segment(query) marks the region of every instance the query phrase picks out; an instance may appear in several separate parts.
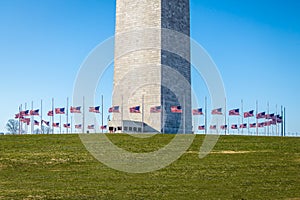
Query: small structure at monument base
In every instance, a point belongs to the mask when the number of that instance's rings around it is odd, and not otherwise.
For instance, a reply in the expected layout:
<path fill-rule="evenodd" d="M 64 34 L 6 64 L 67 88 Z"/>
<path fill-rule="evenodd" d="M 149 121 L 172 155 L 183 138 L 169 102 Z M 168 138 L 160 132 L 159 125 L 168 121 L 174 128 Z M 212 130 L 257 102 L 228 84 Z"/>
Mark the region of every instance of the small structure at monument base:
<path fill-rule="evenodd" d="M 124 119 L 122 124 L 122 121 L 110 121 L 108 124 L 108 129 L 110 133 L 158 133 L 158 131 L 146 124 L 141 122 L 135 121 L 125 120 Z"/>

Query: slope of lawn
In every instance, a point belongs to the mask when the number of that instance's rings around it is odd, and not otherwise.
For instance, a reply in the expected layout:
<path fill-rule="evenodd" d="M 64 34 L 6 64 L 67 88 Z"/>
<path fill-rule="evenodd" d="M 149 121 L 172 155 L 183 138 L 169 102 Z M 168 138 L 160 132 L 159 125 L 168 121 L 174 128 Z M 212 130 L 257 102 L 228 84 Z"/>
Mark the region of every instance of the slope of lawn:
<path fill-rule="evenodd" d="M 78 135 L 42 135 L 0 136 L 0 199 L 295 199 L 300 199 L 300 138 L 229 136 L 221 136 L 218 142 L 211 153 L 203 159 L 198 158 L 199 149 L 204 139 L 204 135 L 197 135 L 189 150 L 175 162 L 161 170 L 142 174 L 133 174 L 117 171 L 106 166 L 95 159 L 85 148 Z M 112 142 L 126 150 L 134 152 L 147 152 L 159 149 L 171 141 L 174 135 L 156 135 L 146 139 L 142 139 L 121 134 L 107 135 Z"/>

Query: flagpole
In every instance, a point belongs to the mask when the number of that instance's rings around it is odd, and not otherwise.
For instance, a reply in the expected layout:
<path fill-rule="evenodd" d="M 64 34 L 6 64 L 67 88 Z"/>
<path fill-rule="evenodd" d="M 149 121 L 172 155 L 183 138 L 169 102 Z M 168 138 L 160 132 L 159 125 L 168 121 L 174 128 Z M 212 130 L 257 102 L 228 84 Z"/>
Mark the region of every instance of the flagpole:
<path fill-rule="evenodd" d="M 71 114 L 70 126 L 71 130 L 71 135 L 73 133 L 72 122 L 72 116 Z"/>
<path fill-rule="evenodd" d="M 26 122 L 25 125 L 24 125 L 26 130 L 25 131 L 27 135 L 28 133 L 28 126 Z M 27 109 L 27 103 L 24 104 L 25 108 L 25 112 Z M 22 127 L 23 129 L 23 124 Z"/>
<path fill-rule="evenodd" d="M 205 97 L 205 134 L 207 134 L 207 97 Z"/>
<path fill-rule="evenodd" d="M 69 120 L 68 120 L 69 106 L 69 99 L 67 96 L 67 101 L 66 114 L 66 123 L 67 121 L 66 126 L 67 124 L 66 129 L 66 134 L 68 134 L 68 124 Z"/>
<path fill-rule="evenodd" d="M 62 126 L 61 121 L 61 114 L 59 115 L 60 117 L 60 135 L 61 133 L 61 124 Z"/>
<path fill-rule="evenodd" d="M 82 133 L 86 132 L 85 131 L 84 126 L 85 128 L 85 98 L 83 95 L 83 106 L 82 119 Z"/>
<path fill-rule="evenodd" d="M 266 132 L 266 123 L 264 121 L 264 135 L 266 136 L 267 135 Z"/>
<path fill-rule="evenodd" d="M 41 110 L 40 121 L 41 125 L 40 123 L 41 131 L 41 133 L 44 134 L 44 132 L 42 126 L 42 117 L 43 119 L 42 114 L 43 114 L 42 109 L 42 98 L 41 100 Z"/>
<path fill-rule="evenodd" d="M 276 103 L 276 114 L 275 118 L 276 122 L 276 136 L 279 136 L 278 129 L 277 117 L 278 113 L 278 106 Z"/>
<path fill-rule="evenodd" d="M 96 135 L 96 117 L 94 117 L 94 132 Z"/>
<path fill-rule="evenodd" d="M 243 100 L 241 100 L 241 113 L 243 113 Z M 243 119 L 243 115 L 241 115 L 242 120 L 242 124 L 244 124 Z M 243 127 L 242 129 L 242 136 L 243 134 Z"/>
<path fill-rule="evenodd" d="M 284 106 L 284 110 L 283 121 L 284 126 L 282 127 L 284 127 L 283 130 L 283 135 L 286 136 L 286 109 Z"/>
<path fill-rule="evenodd" d="M 34 118 L 32 114 L 31 117 L 31 134 L 33 134 L 34 126 L 33 120 Z M 32 111 L 33 109 L 33 102 L 32 100 L 31 109 Z"/>
<path fill-rule="evenodd" d="M 52 126 L 51 124 L 52 128 L 52 134 L 54 134 L 54 129 L 53 125 L 54 121 L 54 98 L 52 98 Z"/>
<path fill-rule="evenodd" d="M 238 128 L 237 126 L 238 130 L 238 136 L 240 133 L 240 118 L 238 118 L 238 126 L 237 124 Z"/>
<path fill-rule="evenodd" d="M 258 102 L 256 99 L 256 117 L 255 115 L 256 119 L 256 134 L 258 137 L 258 120 L 257 116 L 258 112 Z"/>
<path fill-rule="evenodd" d="M 183 133 L 184 135 L 186 130 L 185 127 L 185 95 L 183 98 L 183 112 L 182 110 L 183 118 Z"/>
<path fill-rule="evenodd" d="M 228 125 L 226 128 L 228 128 L 228 135 L 230 135 L 230 127 L 231 129 L 230 124 L 230 117 L 228 115 L 228 123 L 227 121 Z"/>
<path fill-rule="evenodd" d="M 102 112 L 101 118 L 102 116 L 102 121 L 101 124 L 102 122 L 101 126 L 102 134 L 103 132 L 103 110 L 104 112 L 103 105 L 103 94 L 101 97 L 102 102 L 101 109 L 102 107 L 102 111 L 101 114 Z"/>
<path fill-rule="evenodd" d="M 269 108 L 269 102 L 267 102 L 267 108 L 268 116 L 267 114 L 268 118 L 269 118 L 269 113 L 270 115 Z M 267 135 L 269 136 L 270 135 L 269 124 L 267 127 Z M 268 119 L 268 120 L 269 120 L 269 119 Z"/>
<path fill-rule="evenodd" d="M 226 119 L 227 112 L 226 114 L 227 111 L 226 102 L 227 104 L 226 99 L 225 97 L 225 114 L 224 112 L 225 116 L 225 135 L 226 135 L 226 131 L 227 127 L 226 126 L 227 125 L 226 122 L 227 124 Z"/>
<path fill-rule="evenodd" d="M 142 97 L 142 133 L 144 133 L 144 94 Z"/>
<path fill-rule="evenodd" d="M 23 104 L 19 105 L 19 117 L 18 115 L 19 123 L 19 136 L 21 133 L 21 122 L 20 124 L 21 114 L 22 105 Z"/>
<path fill-rule="evenodd" d="M 162 128 L 161 126 L 162 134 L 164 134 L 164 127 L 165 121 L 164 120 L 165 116 L 164 118 L 165 110 L 165 105 L 164 98 L 162 98 L 162 107 L 161 112 L 162 116 L 161 114 L 162 119 L 161 121 L 162 123 L 161 124 Z"/>
<path fill-rule="evenodd" d="M 248 118 L 248 125 L 247 123 L 248 131 L 248 135 L 250 135 L 250 130 L 249 117 Z"/>
<path fill-rule="evenodd" d="M 122 106 L 121 113 L 121 123 L 122 129 L 121 127 L 122 130 L 122 134 L 124 132 L 124 128 L 123 115 L 124 110 L 123 99 L 123 94 L 122 96 L 122 100 L 121 104 L 122 102 L 121 108 Z"/>
<path fill-rule="evenodd" d="M 192 131 L 193 131 L 195 135 L 196 132 L 195 124 L 196 122 L 196 115 L 192 115 L 193 121 L 193 127 Z"/>

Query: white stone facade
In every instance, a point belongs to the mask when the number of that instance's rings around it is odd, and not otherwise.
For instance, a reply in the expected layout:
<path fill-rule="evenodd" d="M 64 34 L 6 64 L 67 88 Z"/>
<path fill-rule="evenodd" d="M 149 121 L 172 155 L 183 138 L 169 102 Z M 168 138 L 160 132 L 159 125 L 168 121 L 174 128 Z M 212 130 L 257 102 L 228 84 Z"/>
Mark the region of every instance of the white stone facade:
<path fill-rule="evenodd" d="M 190 88 L 191 77 L 190 64 L 188 60 L 181 57 L 174 53 L 163 50 L 164 45 L 175 45 L 175 49 L 179 49 L 185 58 L 190 58 L 190 46 L 189 39 L 181 39 L 170 43 L 170 36 L 164 35 L 163 28 L 167 28 L 182 33 L 188 37 L 190 33 L 190 25 L 189 0 L 117 0 L 116 9 L 116 29 L 115 48 L 113 105 L 120 106 L 121 113 L 114 113 L 112 120 L 108 125 L 112 127 L 122 127 L 121 120 L 145 122 L 146 126 L 151 127 L 159 132 L 172 133 L 192 133 L 191 104 L 191 86 Z M 183 109 L 183 114 L 171 113 L 170 108 L 173 105 L 180 105 Z M 150 113 L 150 108 L 154 106 L 162 106 L 162 113 Z M 129 108 L 135 106 L 140 106 L 141 113 L 130 113 Z M 182 84 L 178 77 L 167 69 L 173 70 L 181 75 L 187 84 Z M 169 85 L 176 89 L 175 94 L 170 90 Z"/>

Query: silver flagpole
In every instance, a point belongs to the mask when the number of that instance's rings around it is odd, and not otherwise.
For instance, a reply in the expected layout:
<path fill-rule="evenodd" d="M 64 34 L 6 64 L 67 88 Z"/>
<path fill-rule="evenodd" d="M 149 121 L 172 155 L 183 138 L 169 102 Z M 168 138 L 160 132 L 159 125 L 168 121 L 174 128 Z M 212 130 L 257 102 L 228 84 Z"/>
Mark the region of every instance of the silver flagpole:
<path fill-rule="evenodd" d="M 144 133 L 144 94 L 142 97 L 142 133 Z"/>
<path fill-rule="evenodd" d="M 208 128 L 207 125 L 207 97 L 205 97 L 205 114 L 204 112 L 205 116 L 205 133 L 206 135 L 208 130 L 206 129 Z"/>
<path fill-rule="evenodd" d="M 25 127 L 25 131 L 27 135 L 28 133 L 28 126 L 26 122 L 24 125 Z M 26 107 L 24 108 L 26 112 L 27 108 L 27 104 L 26 102 L 24 106 Z M 23 128 L 23 125 L 22 126 Z"/>
<path fill-rule="evenodd" d="M 275 118 L 276 122 L 276 136 L 278 136 L 278 125 L 277 120 L 278 110 L 278 106 L 276 103 L 276 114 Z"/>
<path fill-rule="evenodd" d="M 31 134 L 33 134 L 34 128 L 34 118 L 32 114 L 31 116 Z M 31 109 L 32 111 L 33 109 L 33 102 L 32 100 Z"/>
<path fill-rule="evenodd" d="M 257 116 L 258 112 L 258 102 L 256 99 L 256 117 L 255 115 L 256 119 L 256 134 L 258 137 L 258 120 Z"/>
<path fill-rule="evenodd" d="M 101 106 L 102 110 L 101 115 L 102 113 L 101 118 L 102 118 L 101 121 L 102 119 L 101 124 L 101 129 L 103 134 L 103 124 L 104 126 L 103 121 L 103 111 L 104 113 L 103 104 L 103 96 L 102 94 L 101 99 L 102 105 Z"/>
<path fill-rule="evenodd" d="M 228 115 L 228 123 L 227 121 L 228 125 L 226 128 L 228 128 L 228 135 L 230 135 L 230 117 Z"/>
<path fill-rule="evenodd" d="M 71 130 L 70 134 L 71 133 L 72 135 L 73 132 L 72 123 L 73 125 L 72 121 L 73 119 L 71 114 L 70 126 Z"/>
<path fill-rule="evenodd" d="M 96 127 L 97 129 L 96 124 L 96 117 L 94 117 L 94 132 L 96 135 Z"/>
<path fill-rule="evenodd" d="M 248 131 L 248 135 L 250 135 L 250 130 L 249 117 L 248 118 L 248 125 L 247 123 Z"/>
<path fill-rule="evenodd" d="M 42 113 L 43 115 L 42 108 L 42 98 L 41 100 L 41 110 L 40 121 L 41 125 L 40 123 L 41 131 L 41 133 L 44 134 L 43 128 L 41 127 L 43 127 L 42 122 L 42 117 L 43 119 Z"/>
<path fill-rule="evenodd" d="M 225 128 L 224 126 L 225 130 L 225 136 L 226 134 L 226 128 L 227 130 L 226 123 L 227 123 L 226 118 L 227 114 L 227 110 L 226 103 L 227 105 L 226 99 L 225 97 L 225 114 L 224 112 L 225 116 Z"/>
<path fill-rule="evenodd" d="M 283 133 L 285 137 L 286 135 L 286 109 L 284 106 L 284 110 L 283 121 L 284 126 L 283 126 L 284 128 L 283 131 L 284 129 Z"/>
<path fill-rule="evenodd" d="M 53 125 L 54 121 L 54 98 L 52 98 L 52 126 L 51 124 L 52 130 L 52 134 L 54 134 L 54 129 Z"/>
<path fill-rule="evenodd" d="M 61 121 L 61 114 L 59 115 L 60 117 L 60 125 L 59 123 L 60 127 L 60 135 L 61 133 L 61 124 L 62 126 Z"/>
<path fill-rule="evenodd" d="M 267 112 L 269 118 L 270 111 L 269 113 L 269 102 L 267 102 Z M 270 131 L 269 127 L 270 127 L 268 124 L 267 129 L 267 133 L 268 137 L 270 135 Z M 269 120 L 270 119 L 268 119 L 268 120 Z"/>
<path fill-rule="evenodd" d="M 121 108 L 122 106 L 121 113 L 121 123 L 122 129 L 121 127 L 122 131 L 121 131 L 123 134 L 124 130 L 124 124 L 123 117 L 124 109 L 123 98 L 123 94 L 122 96 L 122 100 L 121 104 L 122 102 Z"/>
<path fill-rule="evenodd" d="M 68 134 L 68 126 L 69 118 L 68 120 L 69 108 L 69 99 L 67 96 L 67 101 L 66 114 L 66 123 L 67 125 L 66 130 L 66 134 Z"/>
<path fill-rule="evenodd" d="M 238 128 L 238 136 L 240 133 L 240 118 L 238 118 L 238 126 L 237 124 Z"/>
<path fill-rule="evenodd" d="M 193 123 L 193 127 L 192 130 L 195 135 L 196 132 L 196 128 L 195 127 L 196 121 L 196 117 L 195 116 L 197 115 L 192 115 L 193 121 L 192 119 Z"/>
<path fill-rule="evenodd" d="M 164 128 L 165 120 L 164 122 L 165 116 L 164 118 L 165 111 L 165 107 L 164 98 L 162 98 L 162 104 L 161 113 L 162 121 L 161 119 L 161 124 L 162 128 L 161 126 L 162 134 L 164 134 Z"/>
<path fill-rule="evenodd" d="M 184 95 L 183 104 L 183 110 L 182 115 L 183 113 L 183 133 L 184 135 L 186 130 L 185 127 L 185 97 Z"/>
<path fill-rule="evenodd" d="M 21 119 L 20 115 L 21 115 L 22 104 L 20 105 L 19 106 L 19 117 L 18 115 L 19 121 L 19 136 L 21 133 L 21 123 L 20 119 Z"/>
<path fill-rule="evenodd" d="M 241 100 L 241 111 L 243 114 L 243 100 Z M 242 120 L 242 124 L 244 124 L 243 119 L 243 115 L 241 115 Z M 242 129 L 242 136 L 243 134 L 243 127 Z"/>
<path fill-rule="evenodd" d="M 82 120 L 82 133 L 86 132 L 85 131 L 85 98 L 83 95 L 83 105 Z"/>

